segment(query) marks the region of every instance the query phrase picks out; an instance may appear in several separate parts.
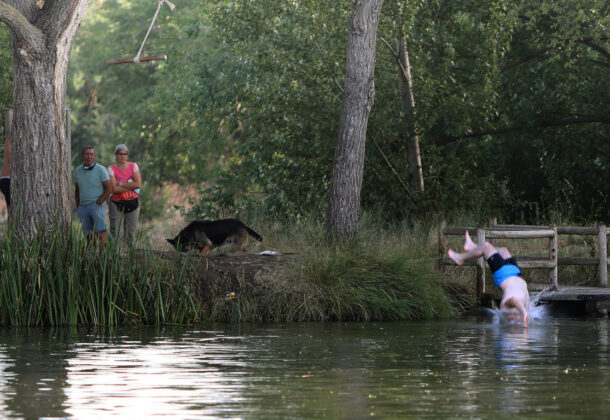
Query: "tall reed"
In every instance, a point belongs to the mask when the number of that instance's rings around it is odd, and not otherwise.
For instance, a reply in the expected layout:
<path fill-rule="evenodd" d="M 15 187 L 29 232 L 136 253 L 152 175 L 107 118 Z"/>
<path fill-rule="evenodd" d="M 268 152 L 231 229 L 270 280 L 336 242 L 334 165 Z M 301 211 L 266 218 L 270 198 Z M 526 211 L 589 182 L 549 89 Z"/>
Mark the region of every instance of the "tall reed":
<path fill-rule="evenodd" d="M 39 234 L 33 241 L 26 241 L 9 231 L 0 242 L 0 324 L 5 325 L 69 325 L 90 324 L 119 325 L 127 323 L 181 323 L 197 321 L 199 314 L 193 303 L 190 284 L 180 272 L 180 267 L 160 261 L 149 251 L 141 251 L 136 255 L 133 249 L 121 249 L 112 241 L 103 246 L 94 241 L 89 242 L 76 232 L 60 232 L 56 230 Z"/>

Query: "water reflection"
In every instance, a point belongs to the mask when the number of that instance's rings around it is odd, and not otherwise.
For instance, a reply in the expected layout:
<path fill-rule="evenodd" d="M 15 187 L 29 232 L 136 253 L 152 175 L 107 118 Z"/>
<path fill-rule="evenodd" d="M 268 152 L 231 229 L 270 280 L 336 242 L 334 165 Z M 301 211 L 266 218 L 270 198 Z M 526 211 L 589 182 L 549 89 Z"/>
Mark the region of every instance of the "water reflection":
<path fill-rule="evenodd" d="M 49 417 L 66 417 L 64 409 L 66 382 L 66 373 L 67 359 L 72 356 L 65 348 L 64 344 L 71 341 L 71 330 L 59 330 L 47 331 L 36 329 L 14 328 L 6 330 L 0 330 L 0 365 L 2 370 L 0 381 L 2 400 L 2 417 L 39 418 L 40 407 L 44 407 L 45 415 Z"/>
<path fill-rule="evenodd" d="M 262 325 L 218 327 L 205 330 L 182 328 L 147 328 L 124 330 L 119 332 L 59 330 L 0 330 L 0 418 L 68 417 L 73 418 L 100 418 L 112 416 L 143 418 L 160 415 L 176 418 L 286 418 L 441 417 L 532 417 L 561 415 L 565 418 L 604 418 L 610 415 L 607 390 L 608 366 L 608 319 L 576 319 L 538 319 L 529 329 L 487 319 L 434 322 Z"/>

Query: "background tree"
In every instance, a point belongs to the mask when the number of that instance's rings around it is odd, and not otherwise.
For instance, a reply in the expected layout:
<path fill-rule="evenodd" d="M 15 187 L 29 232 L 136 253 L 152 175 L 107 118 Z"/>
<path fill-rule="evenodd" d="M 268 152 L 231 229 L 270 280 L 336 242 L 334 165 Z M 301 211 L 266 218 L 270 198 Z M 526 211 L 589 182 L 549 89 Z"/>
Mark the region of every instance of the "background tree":
<path fill-rule="evenodd" d="M 34 0 L 2 0 L 0 4 L 0 20 L 11 30 L 14 86 L 14 110 L 12 156 L 11 166 L 12 176 L 11 189 L 16 211 L 10 213 L 16 218 L 16 232 L 31 239 L 42 225 L 46 227 L 59 223 L 62 227 L 68 225 L 71 219 L 70 192 L 70 148 L 66 141 L 65 118 L 66 75 L 72 42 L 85 11 L 89 4 L 89 0 L 58 1 L 45 1 L 40 8 Z"/>
<path fill-rule="evenodd" d="M 393 48 L 379 42 L 375 72 L 375 104 L 369 116 L 361 202 L 363 211 L 381 211 L 385 219 L 419 219 L 440 214 L 465 214 L 478 221 L 493 215 L 506 222 L 546 222 L 559 216 L 580 221 L 602 221 L 610 217 L 608 176 L 609 136 L 608 111 L 608 4 L 600 0 L 520 2 L 448 1 L 401 1 L 387 3 L 381 12 L 378 34 Z M 69 75 L 69 102 L 72 109 L 74 150 L 85 141 L 97 144 L 102 164 L 113 162 L 112 149 L 119 142 L 127 143 L 147 174 L 143 200 L 163 195 L 165 181 L 201 186 L 201 198 L 191 212 L 192 217 L 212 217 L 255 209 L 280 217 L 323 216 L 327 211 L 329 183 L 341 112 L 347 40 L 347 26 L 354 3 L 341 0 L 327 0 L 323 9 L 317 0 L 278 2 L 246 0 L 200 2 L 183 0 L 172 13 L 163 11 L 145 48 L 149 54 L 166 53 L 171 58 L 166 62 L 107 67 L 105 60 L 135 55 L 156 5 L 147 1 L 110 0 L 94 4 L 84 19 L 73 52 Z M 414 125 L 419 138 L 425 193 L 409 196 L 411 167 L 407 162 L 405 111 L 400 89 L 401 81 L 395 54 L 400 26 L 408 48 L 415 108 Z M 144 205 L 143 210 L 162 209 L 163 204 Z"/>
<path fill-rule="evenodd" d="M 327 230 L 329 234 L 344 239 L 352 239 L 357 234 L 360 217 L 360 195 L 362 184 L 367 127 L 369 114 L 373 104 L 375 91 L 374 84 L 374 77 L 377 31 L 383 0 L 363 0 L 355 2 L 353 12 L 349 23 L 345 83 L 339 133 L 337 142 L 329 195 L 329 203 L 327 217 Z"/>

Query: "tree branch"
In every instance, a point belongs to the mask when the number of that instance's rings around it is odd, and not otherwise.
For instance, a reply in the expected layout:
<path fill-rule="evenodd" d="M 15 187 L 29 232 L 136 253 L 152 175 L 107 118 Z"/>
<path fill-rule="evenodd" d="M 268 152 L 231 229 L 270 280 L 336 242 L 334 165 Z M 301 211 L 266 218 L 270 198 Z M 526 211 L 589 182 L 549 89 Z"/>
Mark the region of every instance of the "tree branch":
<path fill-rule="evenodd" d="M 581 42 L 596 51 L 604 57 L 605 57 L 605 59 L 610 61 L 610 52 L 598 44 L 594 43 L 592 39 L 593 38 L 586 38 L 579 42 Z"/>
<path fill-rule="evenodd" d="M 381 148 L 374 138 L 370 137 L 370 139 L 373 143 L 380 154 L 384 160 L 386 164 L 392 173 L 396 178 L 405 191 L 409 199 L 419 208 L 421 208 L 421 204 L 417 201 L 413 194 L 410 190 L 406 183 L 398 173 L 393 166 L 386 155 Z"/>
<path fill-rule="evenodd" d="M 42 51 L 44 44 L 44 35 L 42 31 L 30 23 L 26 17 L 16 8 L 10 5 L 6 2 L 0 0 L 0 21 L 6 24 L 17 39 L 31 47 L 35 51 Z"/>

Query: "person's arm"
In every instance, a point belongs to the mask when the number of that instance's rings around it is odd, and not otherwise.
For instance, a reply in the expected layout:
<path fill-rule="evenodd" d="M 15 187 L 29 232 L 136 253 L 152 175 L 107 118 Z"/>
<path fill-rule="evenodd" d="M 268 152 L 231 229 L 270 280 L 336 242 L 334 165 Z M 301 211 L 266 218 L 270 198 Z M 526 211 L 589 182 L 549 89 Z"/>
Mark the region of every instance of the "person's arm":
<path fill-rule="evenodd" d="M 75 197 L 76 207 L 79 207 L 80 203 L 79 189 L 78 184 L 75 184 Z"/>
<path fill-rule="evenodd" d="M 110 179 L 111 187 L 111 192 L 116 194 L 121 193 L 128 191 L 127 189 L 121 186 L 118 186 L 118 182 L 116 181 L 116 177 L 113 175 L 109 175 Z"/>
<path fill-rule="evenodd" d="M 112 193 L 112 185 L 110 180 L 106 181 L 102 183 L 104 190 L 103 194 L 96 201 L 96 202 L 100 207 Z"/>
<path fill-rule="evenodd" d="M 134 190 L 140 188 L 141 188 L 141 176 L 139 167 L 137 171 L 134 170 L 132 178 L 134 180 L 131 182 L 119 182 L 116 184 L 120 187 L 124 188 L 124 190 L 119 192 L 122 192 L 128 190 Z"/>

